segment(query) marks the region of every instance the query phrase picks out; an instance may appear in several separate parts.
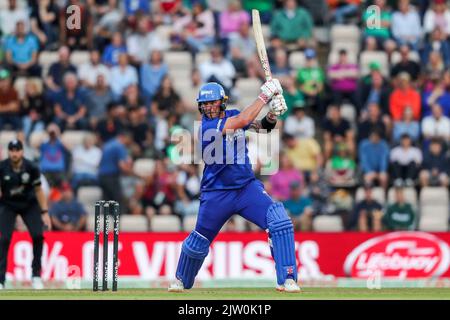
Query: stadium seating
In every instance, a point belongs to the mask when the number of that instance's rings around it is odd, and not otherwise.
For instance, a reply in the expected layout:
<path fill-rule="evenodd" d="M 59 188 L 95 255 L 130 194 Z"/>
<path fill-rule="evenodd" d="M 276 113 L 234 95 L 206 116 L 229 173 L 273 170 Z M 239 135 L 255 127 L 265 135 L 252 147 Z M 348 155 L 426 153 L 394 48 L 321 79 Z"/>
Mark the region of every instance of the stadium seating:
<path fill-rule="evenodd" d="M 134 162 L 133 167 L 133 172 L 138 175 L 142 177 L 150 176 L 153 173 L 154 169 L 155 163 L 153 159 L 147 159 L 141 158 L 143 159 L 138 159 Z"/>
<path fill-rule="evenodd" d="M 418 207 L 418 202 L 416 189 L 412 187 L 408 187 L 403 189 L 406 202 L 410 203 L 412 205 L 413 209 L 417 211 Z M 389 203 L 393 203 L 395 198 L 395 187 L 394 189 L 393 187 L 389 189 L 388 194 L 388 201 Z"/>
<path fill-rule="evenodd" d="M 332 215 L 328 216 L 329 215 L 319 215 L 313 219 L 313 230 L 317 232 L 340 232 L 344 230 L 343 222 L 341 217 L 336 215 L 336 216 Z"/>
<path fill-rule="evenodd" d="M 42 66 L 42 73 L 45 77 L 47 74 L 51 64 L 57 62 L 58 60 L 58 54 L 57 52 L 49 51 L 42 51 L 39 55 L 38 59 L 38 63 Z"/>
<path fill-rule="evenodd" d="M 259 80 L 252 78 L 241 78 L 243 79 L 238 79 L 235 86 L 238 92 L 239 96 L 238 106 L 241 108 L 244 108 L 252 103 L 258 95 L 260 91 L 261 83 Z"/>
<path fill-rule="evenodd" d="M 70 58 L 70 62 L 75 66 L 78 67 L 83 64 L 88 63 L 90 59 L 90 56 L 89 51 L 73 51 L 71 54 Z"/>
<path fill-rule="evenodd" d="M 401 56 L 399 52 L 398 51 L 394 51 L 392 54 L 391 59 L 391 65 L 394 65 L 401 61 Z M 420 62 L 420 58 L 419 54 L 415 51 L 410 51 L 409 55 L 409 59 L 416 62 Z"/>
<path fill-rule="evenodd" d="M 289 57 L 289 64 L 293 70 L 294 69 L 296 71 L 300 68 L 304 67 L 306 62 L 305 56 L 303 52 L 292 52 Z"/>
<path fill-rule="evenodd" d="M 39 150 L 40 145 L 47 140 L 48 140 L 48 136 L 47 132 L 43 131 L 39 132 L 33 132 L 30 136 L 29 142 L 31 147 L 37 150 Z"/>
<path fill-rule="evenodd" d="M 80 202 L 88 212 L 93 212 L 94 210 L 95 202 L 102 199 L 102 191 L 100 187 L 94 186 L 83 186 L 78 189 L 78 199 Z"/>
<path fill-rule="evenodd" d="M 151 231 L 158 232 L 173 232 L 180 231 L 181 229 L 181 224 L 180 220 L 177 216 L 171 215 L 156 215 L 158 216 L 153 216 L 150 220 L 150 225 Z"/>
<path fill-rule="evenodd" d="M 61 138 L 62 143 L 69 149 L 71 150 L 72 149 L 76 146 L 82 144 L 83 140 L 83 139 L 90 133 L 86 131 L 72 130 L 67 130 L 62 133 Z"/>
<path fill-rule="evenodd" d="M 148 231 L 149 225 L 148 220 L 145 216 L 139 215 L 128 215 L 122 214 L 120 217 L 120 230 L 123 232 L 144 232 Z"/>
<path fill-rule="evenodd" d="M 372 189 L 372 197 L 377 201 L 383 206 L 385 205 L 386 200 L 386 196 L 384 191 L 383 188 L 379 187 L 376 187 Z M 356 192 L 355 199 L 355 203 L 357 203 L 364 199 L 364 189 L 363 187 L 359 187 Z"/>
<path fill-rule="evenodd" d="M 15 131 L 14 131 L 2 130 L 4 131 L 0 131 L 0 145 L 6 147 L 9 142 L 14 139 L 16 139 L 17 135 Z"/>
<path fill-rule="evenodd" d="M 330 52 L 328 58 L 328 64 L 329 66 L 337 63 L 338 62 L 339 54 L 339 50 L 334 50 Z M 353 64 L 357 64 L 358 62 L 357 56 L 357 52 L 351 49 L 347 51 L 348 62 Z"/>
<path fill-rule="evenodd" d="M 383 51 L 363 51 L 360 55 L 360 71 L 361 75 L 366 75 L 370 73 L 370 71 L 369 67 L 372 62 L 378 62 L 380 65 L 381 69 L 381 73 L 386 77 L 389 73 L 389 65 L 387 53 Z"/>
<path fill-rule="evenodd" d="M 196 222 L 197 220 L 197 216 L 187 216 L 183 218 L 183 230 L 187 232 L 189 232 L 195 229 Z"/>
<path fill-rule="evenodd" d="M 448 231 L 449 211 L 449 193 L 447 189 L 442 187 L 426 187 L 421 189 L 420 198 L 420 212 L 419 229 L 423 231 L 428 231 L 441 232 Z"/>

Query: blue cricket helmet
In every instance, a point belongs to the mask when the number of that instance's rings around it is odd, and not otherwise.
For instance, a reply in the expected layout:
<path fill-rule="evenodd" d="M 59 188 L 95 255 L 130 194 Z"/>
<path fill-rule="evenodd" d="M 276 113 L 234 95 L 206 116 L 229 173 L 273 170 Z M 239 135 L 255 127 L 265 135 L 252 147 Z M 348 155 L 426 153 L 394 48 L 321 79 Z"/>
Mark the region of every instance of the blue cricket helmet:
<path fill-rule="evenodd" d="M 202 103 L 210 101 L 222 100 L 221 109 L 224 110 L 226 106 L 226 101 L 228 100 L 228 96 L 226 96 L 224 88 L 219 84 L 215 82 L 210 82 L 205 84 L 200 88 L 199 93 L 197 99 L 199 110 L 202 114 L 201 106 L 201 102 Z"/>

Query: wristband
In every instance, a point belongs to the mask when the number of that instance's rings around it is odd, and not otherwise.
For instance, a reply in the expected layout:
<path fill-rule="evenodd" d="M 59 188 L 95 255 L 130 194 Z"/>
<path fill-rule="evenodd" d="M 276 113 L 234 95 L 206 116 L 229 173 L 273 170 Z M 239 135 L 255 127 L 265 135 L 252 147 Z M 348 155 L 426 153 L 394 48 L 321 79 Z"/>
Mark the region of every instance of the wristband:
<path fill-rule="evenodd" d="M 275 128 L 276 124 L 276 118 L 274 122 L 273 119 L 268 118 L 267 114 L 261 121 L 261 128 L 265 129 L 269 132 L 273 129 Z"/>

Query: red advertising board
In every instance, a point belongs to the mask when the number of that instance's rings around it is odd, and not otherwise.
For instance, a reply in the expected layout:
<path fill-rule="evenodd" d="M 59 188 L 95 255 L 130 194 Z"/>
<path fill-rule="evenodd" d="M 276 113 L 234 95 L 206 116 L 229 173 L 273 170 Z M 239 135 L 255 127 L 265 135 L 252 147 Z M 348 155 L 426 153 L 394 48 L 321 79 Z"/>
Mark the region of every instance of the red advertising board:
<path fill-rule="evenodd" d="M 450 233 L 396 232 L 386 233 L 296 233 L 296 253 L 299 263 L 299 275 L 301 279 L 331 280 L 337 277 L 365 278 L 371 275 L 373 271 L 381 272 L 382 277 L 409 278 L 450 277 Z M 211 250 L 198 276 L 198 280 L 229 279 L 269 279 L 275 277 L 274 269 L 266 233 L 221 233 L 211 246 Z M 173 279 L 182 242 L 187 233 L 121 233 L 119 246 L 120 276 L 134 277 L 144 280 Z M 93 233 L 65 233 L 49 232 L 45 236 L 42 277 L 46 280 L 64 280 L 75 273 L 85 279 L 92 279 Z M 28 233 L 15 233 L 9 252 L 7 277 L 11 280 L 21 281 L 31 278 L 32 245 Z M 109 247 L 112 250 L 112 240 Z"/>

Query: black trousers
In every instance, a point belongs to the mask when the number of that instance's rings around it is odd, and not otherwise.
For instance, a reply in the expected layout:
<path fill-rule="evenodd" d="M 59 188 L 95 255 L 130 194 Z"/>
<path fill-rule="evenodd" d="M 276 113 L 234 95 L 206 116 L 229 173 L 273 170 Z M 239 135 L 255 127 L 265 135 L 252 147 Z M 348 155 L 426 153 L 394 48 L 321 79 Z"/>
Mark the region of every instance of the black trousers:
<path fill-rule="evenodd" d="M 406 165 L 401 165 L 397 162 L 391 163 L 392 173 L 392 179 L 410 179 L 414 180 L 417 176 L 419 171 L 418 167 L 414 161 L 413 161 Z"/>
<path fill-rule="evenodd" d="M 103 200 L 113 200 L 119 202 L 121 212 L 125 212 L 127 209 L 125 200 L 123 195 L 122 188 L 120 181 L 120 175 L 99 175 L 99 184 L 102 190 L 102 194 Z"/>
<path fill-rule="evenodd" d="M 7 266 L 7 260 L 12 234 L 14 230 L 17 214 L 20 214 L 31 236 L 33 244 L 33 249 L 32 272 L 33 277 L 40 276 L 41 270 L 41 260 L 43 248 L 44 238 L 43 236 L 44 226 L 41 216 L 41 210 L 39 205 L 36 201 L 27 208 L 19 212 L 10 207 L 0 203 L 0 283 L 5 283 L 5 278 Z"/>

